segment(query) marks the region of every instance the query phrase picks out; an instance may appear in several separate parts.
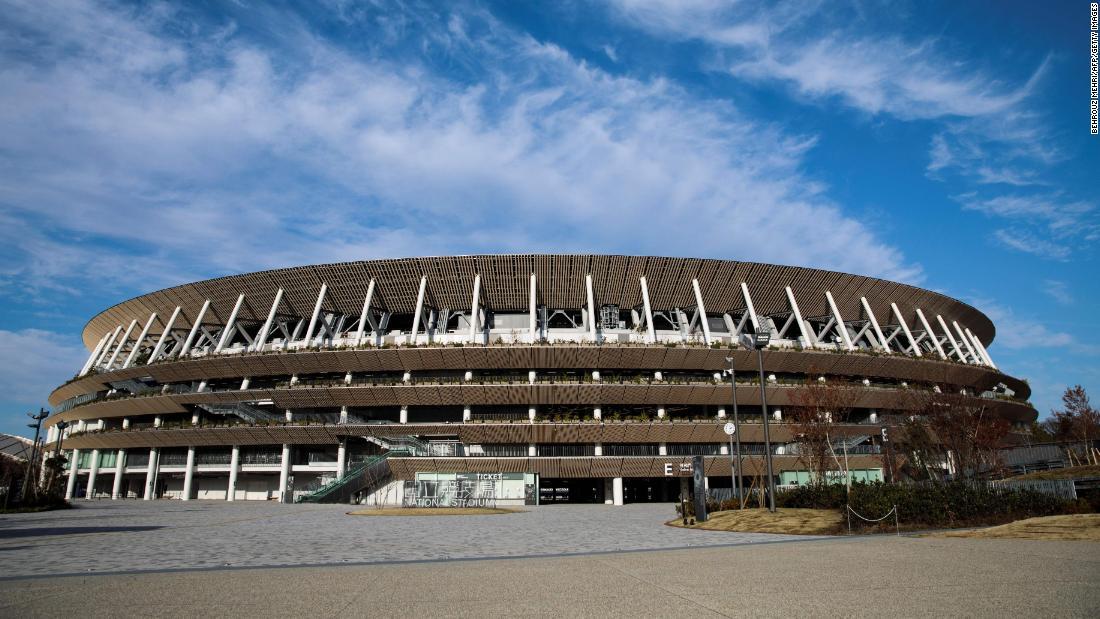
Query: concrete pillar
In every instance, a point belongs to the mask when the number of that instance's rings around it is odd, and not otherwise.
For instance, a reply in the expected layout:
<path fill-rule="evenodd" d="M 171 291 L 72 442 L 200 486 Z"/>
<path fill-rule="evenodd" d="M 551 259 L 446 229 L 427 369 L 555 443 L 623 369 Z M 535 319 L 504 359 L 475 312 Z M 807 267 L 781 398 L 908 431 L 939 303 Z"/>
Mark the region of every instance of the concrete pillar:
<path fill-rule="evenodd" d="M 346 441 L 341 441 L 338 446 L 337 463 L 337 479 L 344 475 L 346 468 Z"/>
<path fill-rule="evenodd" d="M 659 382 L 664 380 L 663 379 L 663 373 L 660 371 L 655 371 L 654 374 L 654 380 Z"/>
<path fill-rule="evenodd" d="M 158 415 L 154 417 L 154 427 L 159 428 L 162 424 L 162 420 L 161 416 Z"/>
<path fill-rule="evenodd" d="M 528 457 L 537 457 L 537 445 L 534 443 L 528 443 Z"/>
<path fill-rule="evenodd" d="M 662 456 L 666 456 L 668 455 L 667 444 L 663 442 L 660 442 L 658 448 L 659 448 L 658 455 Z"/>
<path fill-rule="evenodd" d="M 231 451 L 231 458 L 229 476 L 226 499 L 234 502 L 235 498 L 237 481 L 238 475 L 240 447 L 234 444 Z"/>
<path fill-rule="evenodd" d="M 291 378 L 290 379 L 290 384 L 291 386 L 295 385 L 299 382 L 299 378 L 297 374 L 292 374 Z"/>
<path fill-rule="evenodd" d="M 122 429 L 126 430 L 130 428 L 130 422 L 129 418 L 123 418 L 122 423 Z"/>
<path fill-rule="evenodd" d="M 289 503 L 291 498 L 290 494 L 286 491 L 289 481 L 291 462 L 291 446 L 283 443 L 282 450 L 279 491 L 280 503 Z"/>
<path fill-rule="evenodd" d="M 199 425 L 200 417 L 199 413 L 195 412 L 197 413 L 193 413 L 191 421 L 192 425 L 195 426 Z"/>
<path fill-rule="evenodd" d="M 613 505 L 620 506 L 624 505 L 623 494 L 623 477 L 614 477 L 612 483 Z"/>
<path fill-rule="evenodd" d="M 244 377 L 246 378 L 243 378 L 240 386 L 240 390 L 245 390 L 249 389 L 250 383 L 250 378 L 248 377 Z"/>
<path fill-rule="evenodd" d="M 529 414 L 529 421 L 533 424 L 537 415 L 537 411 L 536 407 L 531 406 L 533 407 L 529 407 L 528 416 Z"/>
<path fill-rule="evenodd" d="M 147 473 L 143 500 L 150 500 L 154 498 L 158 459 L 158 451 L 155 447 L 150 449 L 147 468 Z"/>
<path fill-rule="evenodd" d="M 537 372 L 533 370 L 529 371 L 528 376 L 529 384 L 533 384 L 536 382 L 537 378 Z"/>
<path fill-rule="evenodd" d="M 293 422 L 293 412 L 289 409 L 288 408 L 285 412 L 285 420 L 288 422 Z"/>
<path fill-rule="evenodd" d="M 339 424 L 348 424 L 348 406 L 342 406 L 340 410 L 339 417 Z"/>
<path fill-rule="evenodd" d="M 90 469 L 85 499 L 90 500 L 93 498 L 95 482 L 98 474 L 100 454 L 99 449 L 93 449 L 92 453 Z"/>
<path fill-rule="evenodd" d="M 192 493 L 195 453 L 195 447 L 188 447 L 185 474 L 183 488 L 182 500 L 190 500 L 192 497 Z"/>
<path fill-rule="evenodd" d="M 597 456 L 603 456 L 602 443 L 595 443 L 594 450 L 594 455 Z"/>
<path fill-rule="evenodd" d="M 729 455 L 729 448 L 728 444 L 724 443 L 723 442 L 720 446 L 720 452 L 719 450 L 720 455 Z"/>
<path fill-rule="evenodd" d="M 612 479 L 608 478 L 604 478 L 604 494 L 605 498 L 604 503 L 606 505 L 614 505 Z"/>
<path fill-rule="evenodd" d="M 595 407 L 593 410 L 593 418 L 598 421 L 603 419 L 602 418 L 602 411 L 600 407 Z"/>
<path fill-rule="evenodd" d="M 597 370 L 593 370 L 591 374 L 592 380 L 595 382 L 600 382 L 601 380 L 601 375 L 599 371 Z"/>
<path fill-rule="evenodd" d="M 122 449 L 119 449 L 116 454 L 116 461 L 114 481 L 113 482 L 111 498 L 114 500 L 120 499 L 121 486 L 124 470 L 124 463 L 126 451 Z"/>
<path fill-rule="evenodd" d="M 402 424 L 408 424 L 408 406 L 403 405 L 400 409 L 400 413 L 399 422 Z"/>
<path fill-rule="evenodd" d="M 472 410 L 470 406 L 464 406 L 463 410 L 463 414 L 462 418 L 463 422 L 467 422 L 471 421 L 472 417 Z"/>
<path fill-rule="evenodd" d="M 347 372 L 344 378 L 344 382 L 347 386 L 351 384 L 353 380 L 353 375 L 351 371 Z"/>
<path fill-rule="evenodd" d="M 717 412 L 717 417 L 720 419 L 725 419 L 727 415 L 726 410 L 724 407 L 723 408 L 719 408 Z"/>
<path fill-rule="evenodd" d="M 201 380 L 196 390 L 196 391 L 201 393 L 205 391 L 208 385 L 208 381 L 206 380 Z"/>
<path fill-rule="evenodd" d="M 70 471 L 65 496 L 65 500 L 71 500 L 74 494 L 77 477 L 78 465 L 80 450 L 75 449 L 71 451 Z"/>
<path fill-rule="evenodd" d="M 666 411 L 665 407 L 662 406 L 657 409 L 657 415 L 659 419 L 664 419 L 666 416 Z"/>

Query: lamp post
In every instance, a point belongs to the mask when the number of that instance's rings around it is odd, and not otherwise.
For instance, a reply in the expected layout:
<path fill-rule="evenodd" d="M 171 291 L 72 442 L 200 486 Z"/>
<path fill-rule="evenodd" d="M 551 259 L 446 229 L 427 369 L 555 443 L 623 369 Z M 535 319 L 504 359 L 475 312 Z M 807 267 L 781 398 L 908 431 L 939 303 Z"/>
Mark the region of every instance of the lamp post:
<path fill-rule="evenodd" d="M 55 426 L 58 432 L 58 439 L 53 456 L 55 463 L 54 467 L 57 466 L 57 460 L 62 450 L 63 439 L 65 435 L 65 431 L 71 424 L 68 422 L 63 420 L 58 422 Z M 51 476 L 47 490 L 52 493 L 55 473 L 51 472 Z M 56 472 L 56 467 L 52 470 Z"/>
<path fill-rule="evenodd" d="M 773 473 L 773 463 L 770 439 L 768 413 L 766 400 L 762 351 L 768 344 L 770 340 L 770 330 L 762 325 L 752 339 L 752 345 L 756 349 L 758 358 L 764 438 L 768 494 L 769 500 L 769 512 L 776 512 L 775 503 L 775 489 Z"/>
<path fill-rule="evenodd" d="M 736 489 L 739 509 L 744 509 L 744 499 L 742 489 L 742 474 L 741 469 L 742 463 L 740 433 L 735 371 L 734 357 L 725 357 L 730 364 L 729 372 L 731 383 L 731 387 L 733 411 L 733 433 L 731 433 L 731 441 L 736 447 L 735 451 L 731 453 L 731 473 L 734 477 L 731 489 Z"/>
<path fill-rule="evenodd" d="M 38 450 L 41 426 L 42 420 L 48 416 L 48 412 L 43 408 L 37 413 L 28 413 L 28 416 L 35 422 L 27 425 L 35 429 L 35 435 L 30 457 L 28 461 L 27 472 L 24 479 L 23 486 L 22 498 L 25 503 L 30 491 L 30 486 L 35 483 L 35 467 Z"/>

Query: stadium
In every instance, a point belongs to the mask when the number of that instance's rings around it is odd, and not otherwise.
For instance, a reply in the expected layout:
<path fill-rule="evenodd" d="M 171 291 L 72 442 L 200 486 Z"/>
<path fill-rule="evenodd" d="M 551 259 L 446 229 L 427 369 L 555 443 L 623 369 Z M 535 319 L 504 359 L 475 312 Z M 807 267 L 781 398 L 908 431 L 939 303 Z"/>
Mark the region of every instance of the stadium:
<path fill-rule="evenodd" d="M 735 465 L 745 488 L 759 487 L 770 457 L 777 484 L 805 483 L 808 475 L 799 432 L 789 415 L 806 384 L 845 385 L 854 395 L 849 412 L 829 429 L 854 479 L 879 480 L 889 476 L 895 458 L 888 439 L 890 427 L 915 413 L 913 393 L 949 391 L 978 403 L 1019 429 L 1036 419 L 1026 382 L 1000 372 L 987 350 L 996 332 L 990 318 L 963 302 L 915 286 L 830 271 L 724 260 L 606 255 L 484 255 L 376 260 L 281 269 L 201 281 L 145 294 L 118 304 L 91 318 L 82 335 L 90 356 L 74 377 L 50 394 L 53 413 L 46 421 L 50 449 L 64 451 L 70 463 L 62 481 L 67 498 L 192 499 L 359 502 L 423 505 L 539 504 L 561 502 L 622 503 L 675 500 L 699 456 L 710 488 L 732 488 Z M 734 436 L 723 429 L 737 415 Z"/>

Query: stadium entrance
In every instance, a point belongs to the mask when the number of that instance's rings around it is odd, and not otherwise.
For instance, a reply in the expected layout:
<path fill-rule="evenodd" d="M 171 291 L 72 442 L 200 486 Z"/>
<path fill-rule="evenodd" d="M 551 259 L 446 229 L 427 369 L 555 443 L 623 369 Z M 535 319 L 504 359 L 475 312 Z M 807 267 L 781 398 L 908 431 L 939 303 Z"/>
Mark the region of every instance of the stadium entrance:
<path fill-rule="evenodd" d="M 604 488 L 605 484 L 602 478 L 545 478 L 539 477 L 539 504 L 543 505 L 567 503 L 604 503 L 605 495 Z"/>

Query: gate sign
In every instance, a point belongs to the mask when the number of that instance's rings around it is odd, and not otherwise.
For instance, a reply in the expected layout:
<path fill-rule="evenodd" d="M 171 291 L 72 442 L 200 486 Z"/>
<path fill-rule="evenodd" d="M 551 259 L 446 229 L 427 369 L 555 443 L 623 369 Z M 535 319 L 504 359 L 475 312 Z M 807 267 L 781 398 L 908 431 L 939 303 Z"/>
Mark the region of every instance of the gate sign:
<path fill-rule="evenodd" d="M 706 488 L 705 465 L 703 456 L 696 456 L 692 457 L 692 461 L 694 488 L 694 499 L 696 519 L 697 522 L 704 522 L 707 520 L 706 503 Z"/>

